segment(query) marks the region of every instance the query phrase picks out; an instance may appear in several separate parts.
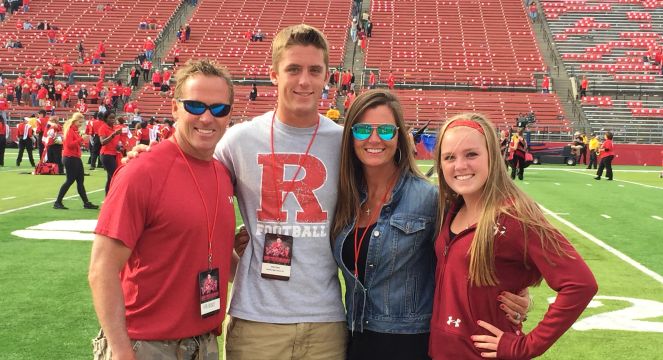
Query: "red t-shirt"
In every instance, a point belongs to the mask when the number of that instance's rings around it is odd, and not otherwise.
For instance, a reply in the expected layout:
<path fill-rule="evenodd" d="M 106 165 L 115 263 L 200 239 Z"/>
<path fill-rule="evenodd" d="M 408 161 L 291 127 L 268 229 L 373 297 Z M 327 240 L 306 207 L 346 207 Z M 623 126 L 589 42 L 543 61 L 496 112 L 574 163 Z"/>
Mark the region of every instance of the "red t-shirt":
<path fill-rule="evenodd" d="M 608 140 L 606 139 L 602 145 L 601 150 L 599 154 L 599 159 L 603 159 L 604 157 L 613 156 L 615 155 L 614 150 L 613 142 L 612 140 Z"/>
<path fill-rule="evenodd" d="M 78 129 L 75 125 L 72 125 L 67 132 L 64 138 L 63 143 L 63 151 L 62 155 L 65 157 L 81 157 L 81 147 L 84 143 L 83 139 L 80 135 Z"/>
<path fill-rule="evenodd" d="M 122 88 L 122 95 L 127 96 L 131 96 L 132 92 L 132 90 L 130 86 L 127 86 Z"/>
<path fill-rule="evenodd" d="M 126 166 L 121 166 L 114 175 L 109 192 L 102 207 L 95 232 L 118 240 L 133 251 L 120 275 L 125 302 L 127 331 L 130 339 L 169 340 L 199 335 L 212 331 L 218 334 L 225 315 L 227 288 L 234 237 L 235 219 L 232 200 L 233 190 L 227 170 L 217 161 L 204 161 L 186 157 L 200 187 L 200 196 L 185 161 L 173 142 L 167 141 L 153 147 L 152 151 L 143 154 Z M 206 202 L 210 221 L 214 222 L 212 267 L 218 267 L 221 312 L 206 318 L 201 318 L 198 285 L 198 273 L 208 269 L 208 222 L 201 195 Z M 183 191 L 172 192 L 168 189 L 187 189 Z M 218 213 L 214 219 L 214 210 L 218 205 Z M 146 186 L 136 186 L 137 182 Z M 218 190 L 213 187 L 218 182 Z"/>
<path fill-rule="evenodd" d="M 116 135 L 106 144 L 101 146 L 100 154 L 116 156 L 117 152 L 117 146 L 120 139 L 118 135 Z M 98 130 L 97 128 L 97 133 L 101 139 L 106 138 L 111 135 L 114 131 L 109 125 L 102 121 L 99 121 L 100 124 Z"/>
<path fill-rule="evenodd" d="M 7 130 L 7 126 L 5 125 L 3 121 L 0 121 L 0 135 L 6 135 Z"/>
<path fill-rule="evenodd" d="M 8 100 L 7 102 L 6 98 L 0 98 L 0 111 L 6 111 L 8 109 L 9 105 Z"/>

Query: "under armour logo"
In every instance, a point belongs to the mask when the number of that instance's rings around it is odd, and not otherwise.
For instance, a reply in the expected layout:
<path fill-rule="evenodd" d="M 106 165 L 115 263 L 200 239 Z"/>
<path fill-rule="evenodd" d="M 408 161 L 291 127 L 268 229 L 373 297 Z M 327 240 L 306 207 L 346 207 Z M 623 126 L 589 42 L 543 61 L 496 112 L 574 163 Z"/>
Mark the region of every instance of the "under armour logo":
<path fill-rule="evenodd" d="M 233 204 L 233 196 L 228 196 L 229 203 L 232 204 Z"/>
<path fill-rule="evenodd" d="M 506 227 L 501 225 L 498 222 L 494 228 L 494 235 L 504 235 L 506 231 Z"/>
<path fill-rule="evenodd" d="M 461 320 L 459 319 L 454 320 L 451 315 L 448 318 L 447 325 L 451 325 L 453 323 L 456 328 L 458 328 L 460 323 L 461 323 Z"/>

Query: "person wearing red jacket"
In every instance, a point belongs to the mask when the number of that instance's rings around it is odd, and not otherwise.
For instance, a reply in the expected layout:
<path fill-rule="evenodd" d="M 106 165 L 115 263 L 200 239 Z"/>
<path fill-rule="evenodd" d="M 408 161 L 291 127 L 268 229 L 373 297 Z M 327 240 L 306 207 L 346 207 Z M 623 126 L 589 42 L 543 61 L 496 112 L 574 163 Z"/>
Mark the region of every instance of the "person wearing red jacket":
<path fill-rule="evenodd" d="M 102 114 L 101 117 L 103 121 L 100 125 L 97 132 L 99 136 L 101 145 L 100 155 L 103 166 L 107 173 L 107 181 L 105 187 L 106 195 L 108 192 L 112 178 L 112 177 L 117 167 L 117 161 L 116 157 L 118 152 L 117 148 L 120 140 L 121 129 L 114 129 L 116 120 L 114 112 L 109 111 Z"/>
<path fill-rule="evenodd" d="M 66 179 L 60 189 L 55 202 L 52 208 L 59 209 L 68 209 L 63 204 L 64 197 L 72 184 L 76 181 L 78 193 L 83 202 L 84 209 L 98 209 L 99 206 L 91 203 L 88 199 L 84 185 L 84 175 L 83 164 L 81 158 L 81 148 L 88 139 L 88 135 L 82 136 L 79 133 L 79 129 L 83 126 L 84 118 L 83 114 L 76 112 L 65 123 L 63 127 L 64 136 L 63 147 L 63 161 L 66 172 Z"/>
<path fill-rule="evenodd" d="M 395 85 L 395 78 L 393 74 L 394 73 L 390 73 L 388 77 L 387 82 L 388 87 L 390 90 L 394 89 Z"/>
<path fill-rule="evenodd" d="M 600 180 L 604 169 L 606 170 L 606 176 L 607 180 L 613 180 L 613 175 L 611 163 L 615 156 L 614 149 L 613 140 L 612 142 L 613 136 L 612 132 L 605 132 L 605 140 L 599 149 L 599 166 L 597 172 L 596 180 Z"/>
<path fill-rule="evenodd" d="M 34 161 L 33 154 L 33 138 L 34 132 L 32 128 L 28 122 L 27 116 L 22 123 L 18 125 L 18 154 L 16 162 L 16 166 L 18 167 L 22 161 L 23 155 L 24 150 L 27 150 L 28 157 L 32 167 L 36 166 Z"/>
<path fill-rule="evenodd" d="M 503 162 L 495 129 L 486 118 L 478 114 L 466 113 L 451 118 L 440 130 L 435 156 L 439 174 L 439 210 L 444 222 L 434 245 L 437 259 L 429 354 L 434 359 L 529 359 L 543 354 L 578 318 L 597 291 L 597 284 L 591 271 L 567 239 L 549 223 L 536 203 L 517 187 L 504 170 Z M 499 307 L 494 305 L 495 299 L 501 300 L 505 291 L 516 292 L 520 289 L 538 284 L 544 279 L 558 294 L 540 323 L 525 335 L 512 319 L 521 320 L 521 313 L 507 313 L 506 318 Z"/>
<path fill-rule="evenodd" d="M 154 53 L 155 47 L 155 43 L 153 42 L 151 37 L 147 37 L 147 38 L 143 45 L 143 49 L 145 53 L 147 60 L 151 61 Z"/>

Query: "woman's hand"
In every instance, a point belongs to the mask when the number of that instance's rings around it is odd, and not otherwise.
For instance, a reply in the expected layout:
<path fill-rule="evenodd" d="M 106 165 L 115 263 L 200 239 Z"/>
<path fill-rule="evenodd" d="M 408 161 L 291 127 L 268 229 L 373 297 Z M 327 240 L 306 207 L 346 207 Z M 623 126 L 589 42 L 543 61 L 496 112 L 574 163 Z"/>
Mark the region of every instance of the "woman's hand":
<path fill-rule="evenodd" d="M 470 336 L 473 342 L 475 347 L 480 350 L 490 350 L 487 352 L 481 352 L 481 356 L 485 358 L 497 358 L 497 351 L 500 340 L 504 332 L 492 325 L 480 320 L 476 323 L 494 335 L 476 335 Z"/>
<path fill-rule="evenodd" d="M 510 293 L 505 291 L 500 294 L 497 299 L 500 303 L 500 309 L 506 313 L 507 319 L 517 325 L 526 320 L 530 305 L 530 299 L 528 290 L 526 287 L 517 294 Z"/>

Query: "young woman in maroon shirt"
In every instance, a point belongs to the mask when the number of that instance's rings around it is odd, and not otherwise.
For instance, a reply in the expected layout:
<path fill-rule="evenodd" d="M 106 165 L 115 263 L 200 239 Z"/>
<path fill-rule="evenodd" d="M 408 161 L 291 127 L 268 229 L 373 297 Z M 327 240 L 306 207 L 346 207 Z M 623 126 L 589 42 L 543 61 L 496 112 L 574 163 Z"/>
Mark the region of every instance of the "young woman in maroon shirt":
<path fill-rule="evenodd" d="M 67 209 L 62 202 L 65 195 L 73 183 L 76 182 L 78 194 L 83 201 L 83 207 L 87 209 L 98 209 L 98 205 L 91 204 L 88 199 L 84 185 L 84 179 L 83 164 L 81 158 L 81 146 L 88 141 L 89 135 L 80 136 L 79 129 L 84 125 L 84 116 L 78 112 L 73 114 L 71 118 L 66 121 L 63 127 L 64 136 L 62 153 L 64 166 L 66 170 L 66 179 L 64 183 L 61 187 L 56 200 L 53 206 L 56 209 Z"/>
<path fill-rule="evenodd" d="M 453 117 L 441 129 L 435 155 L 439 177 L 440 211 L 443 221 L 435 246 L 437 258 L 436 280 L 431 327 L 429 354 L 433 359 L 480 359 L 484 358 L 527 359 L 541 355 L 575 322 L 597 291 L 597 284 L 590 270 L 571 244 L 548 222 L 537 204 L 515 185 L 504 170 L 503 162 L 495 129 L 483 115 L 468 113 Z M 521 318 L 521 314 L 509 315 L 505 317 L 498 302 L 506 291 L 516 292 L 520 289 L 538 284 L 544 279 L 558 294 L 541 321 L 529 334 L 522 333 L 521 328 L 510 321 L 512 317 Z"/>

